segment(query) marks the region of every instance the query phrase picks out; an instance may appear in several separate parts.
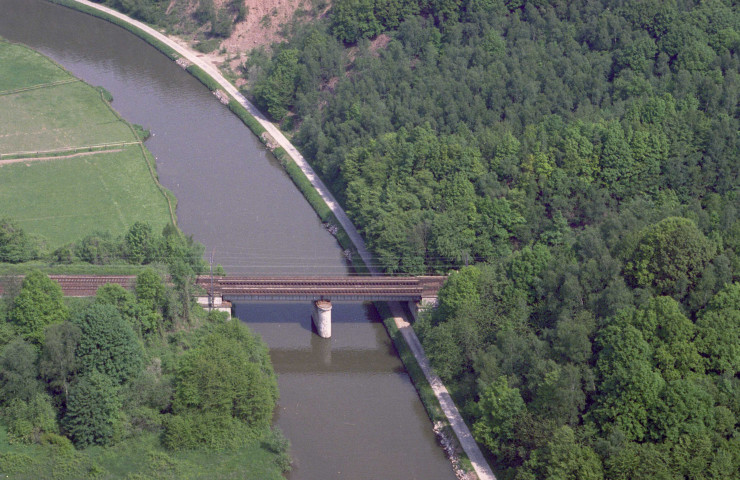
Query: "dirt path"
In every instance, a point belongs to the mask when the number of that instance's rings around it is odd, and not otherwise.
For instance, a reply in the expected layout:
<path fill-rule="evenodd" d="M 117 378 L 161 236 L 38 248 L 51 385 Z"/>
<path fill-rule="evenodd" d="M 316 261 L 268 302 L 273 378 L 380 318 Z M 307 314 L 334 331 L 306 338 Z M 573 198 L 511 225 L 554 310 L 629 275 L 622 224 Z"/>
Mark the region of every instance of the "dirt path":
<path fill-rule="evenodd" d="M 0 165 L 29 162 L 48 161 L 52 161 L 62 159 L 66 159 L 99 154 L 114 153 L 123 151 L 123 149 L 113 149 L 109 150 L 103 150 L 88 152 L 82 152 L 73 154 L 56 156 L 32 157 L 16 158 L 12 159 L 0 160 Z"/>
<path fill-rule="evenodd" d="M 373 275 L 380 275 L 379 271 L 373 267 L 372 258 L 362 238 L 344 211 L 325 185 L 297 149 L 292 145 L 278 128 L 272 123 L 228 81 L 222 75 L 216 66 L 205 60 L 203 55 L 175 41 L 146 25 L 116 11 L 86 0 L 74 0 L 79 3 L 98 9 L 132 24 L 171 47 L 193 64 L 197 65 L 204 70 L 247 109 L 289 155 L 302 170 L 313 186 L 332 211 L 354 244 L 359 254 Z M 437 397 L 448 420 L 456 434 L 462 447 L 470 459 L 480 480 L 497 480 L 439 377 L 432 373 L 431 366 L 415 333 L 401 311 L 398 305 L 391 302 L 390 306 L 398 326 L 424 372 Z"/>

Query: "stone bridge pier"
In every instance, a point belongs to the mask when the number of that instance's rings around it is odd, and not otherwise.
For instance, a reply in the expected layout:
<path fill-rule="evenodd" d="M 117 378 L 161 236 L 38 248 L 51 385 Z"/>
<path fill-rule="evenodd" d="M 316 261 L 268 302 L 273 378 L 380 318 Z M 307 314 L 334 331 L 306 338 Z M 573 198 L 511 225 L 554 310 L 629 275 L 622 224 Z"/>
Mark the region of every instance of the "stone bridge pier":
<path fill-rule="evenodd" d="M 312 319 L 317 331 L 318 335 L 323 338 L 331 338 L 331 315 L 332 305 L 329 300 L 315 300 L 312 316 Z"/>

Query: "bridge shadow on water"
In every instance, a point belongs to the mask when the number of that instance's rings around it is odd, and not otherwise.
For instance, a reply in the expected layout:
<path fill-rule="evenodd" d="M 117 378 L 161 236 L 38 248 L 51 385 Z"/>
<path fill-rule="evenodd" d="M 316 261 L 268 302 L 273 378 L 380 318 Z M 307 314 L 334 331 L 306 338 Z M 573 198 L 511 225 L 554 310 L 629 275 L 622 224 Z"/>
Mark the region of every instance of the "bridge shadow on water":
<path fill-rule="evenodd" d="M 350 373 L 407 375 L 405 370 L 374 306 L 370 303 L 350 302 L 332 302 L 332 338 L 324 339 L 318 335 L 311 319 L 312 305 L 306 302 L 277 303 L 257 302 L 239 302 L 234 304 L 234 315 L 262 337 L 268 345 L 275 370 L 279 373 Z"/>

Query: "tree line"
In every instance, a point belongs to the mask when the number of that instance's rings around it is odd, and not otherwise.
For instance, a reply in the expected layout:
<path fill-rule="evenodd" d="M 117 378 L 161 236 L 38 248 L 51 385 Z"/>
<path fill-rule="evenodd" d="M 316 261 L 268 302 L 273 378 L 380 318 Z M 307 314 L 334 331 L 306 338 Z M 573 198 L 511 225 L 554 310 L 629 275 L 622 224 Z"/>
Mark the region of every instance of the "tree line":
<path fill-rule="evenodd" d="M 140 221 L 133 223 L 125 233 L 117 237 L 108 232 L 97 231 L 89 234 L 78 241 L 68 243 L 54 249 L 50 248 L 42 237 L 26 233 L 16 220 L 8 217 L 0 218 L 0 262 L 10 264 L 21 264 L 28 262 L 44 263 L 53 266 L 84 264 L 102 266 L 108 265 L 163 266 L 172 273 L 193 276 L 205 272 L 206 265 L 203 259 L 204 246 L 193 240 L 191 236 L 185 236 L 174 226 L 168 223 L 158 234 L 150 223 Z"/>

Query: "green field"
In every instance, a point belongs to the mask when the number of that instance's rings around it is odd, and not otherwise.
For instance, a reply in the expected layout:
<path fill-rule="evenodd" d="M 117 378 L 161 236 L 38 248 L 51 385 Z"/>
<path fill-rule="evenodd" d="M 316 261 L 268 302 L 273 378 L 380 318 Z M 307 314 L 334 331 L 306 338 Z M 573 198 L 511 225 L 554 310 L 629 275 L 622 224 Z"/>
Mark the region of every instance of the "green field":
<path fill-rule="evenodd" d="M 47 59 L 37 52 L 19 45 L 0 42 L 0 67 L 2 71 L 0 78 L 0 92 L 5 92 L 52 83 L 70 80 L 72 77 L 63 68 Z"/>
<path fill-rule="evenodd" d="M 128 125 L 117 117 L 101 98 L 100 93 L 80 80 L 71 83 L 51 84 L 29 90 L 24 90 L 9 94 L 0 94 L 0 120 L 2 153 L 6 155 L 18 152 L 46 150 L 56 150 L 95 145 L 137 141 Z"/>
<path fill-rule="evenodd" d="M 168 203 L 163 190 L 156 182 L 147 163 L 148 158 L 131 126 L 114 112 L 96 89 L 78 80 L 52 61 L 25 46 L 0 42 L 0 216 L 15 218 L 26 232 L 42 236 L 51 248 L 79 239 L 95 231 L 108 231 L 115 235 L 123 233 L 136 221 L 147 221 L 158 229 L 171 220 Z"/>

